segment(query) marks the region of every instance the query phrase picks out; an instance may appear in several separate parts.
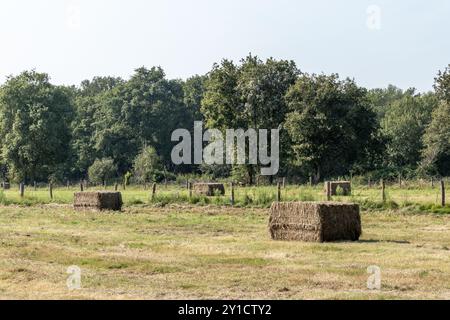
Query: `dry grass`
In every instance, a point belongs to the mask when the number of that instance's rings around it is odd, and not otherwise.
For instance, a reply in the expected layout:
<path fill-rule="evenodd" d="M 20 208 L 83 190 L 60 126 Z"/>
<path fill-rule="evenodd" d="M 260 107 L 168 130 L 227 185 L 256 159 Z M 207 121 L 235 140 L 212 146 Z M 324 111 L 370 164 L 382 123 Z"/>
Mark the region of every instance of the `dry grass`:
<path fill-rule="evenodd" d="M 267 227 L 269 210 L 263 209 L 173 206 L 162 208 L 127 208 L 124 213 L 112 214 L 89 212 L 75 212 L 69 206 L 54 205 L 28 208 L 0 207 L 0 297 L 6 299 L 48 299 L 52 298 L 75 299 L 156 299 L 207 298 L 264 299 L 268 298 L 283 299 L 388 299 L 405 298 L 432 299 L 437 298 L 450 299 L 450 215 L 407 215 L 389 212 L 362 213 L 363 235 L 359 242 L 329 243 L 325 244 L 271 241 Z M 82 289 L 70 292 L 66 286 L 66 268 L 71 265 L 78 265 L 82 271 Z M 367 269 L 371 265 L 378 265 L 382 272 L 382 291 L 370 291 L 366 289 Z"/>

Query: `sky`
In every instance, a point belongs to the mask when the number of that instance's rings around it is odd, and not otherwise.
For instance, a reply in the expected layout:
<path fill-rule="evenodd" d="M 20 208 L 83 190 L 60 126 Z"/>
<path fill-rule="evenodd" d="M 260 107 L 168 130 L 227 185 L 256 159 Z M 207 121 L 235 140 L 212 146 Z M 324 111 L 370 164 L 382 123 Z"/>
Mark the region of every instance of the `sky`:
<path fill-rule="evenodd" d="M 342 77 L 354 78 L 358 84 L 369 88 L 382 87 L 392 84 L 404 89 L 415 87 L 421 92 L 431 90 L 436 74 L 450 63 L 450 0 L 371 0 L 309 0 L 48 0 L 0 0 L 0 83 L 5 83 L 7 75 L 16 75 L 25 70 L 33 69 L 50 74 L 53 83 L 71 85 L 96 76 L 120 76 L 127 79 L 137 67 L 161 66 L 169 78 L 185 78 L 208 72 L 214 63 L 226 58 L 237 61 L 251 53 L 263 59 L 270 58 L 294 60 L 301 71 L 311 73 L 337 73 Z"/>

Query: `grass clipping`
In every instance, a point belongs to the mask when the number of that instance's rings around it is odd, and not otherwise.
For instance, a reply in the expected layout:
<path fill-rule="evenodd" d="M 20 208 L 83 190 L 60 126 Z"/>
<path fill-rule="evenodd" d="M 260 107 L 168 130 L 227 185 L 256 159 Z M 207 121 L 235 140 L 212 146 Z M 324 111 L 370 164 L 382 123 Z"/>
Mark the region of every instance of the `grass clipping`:
<path fill-rule="evenodd" d="M 223 184 L 217 183 L 197 183 L 193 184 L 193 190 L 195 194 L 207 196 L 218 196 L 225 195 L 225 189 Z"/>
<path fill-rule="evenodd" d="M 74 210 L 103 210 L 120 211 L 123 205 L 121 193 L 119 192 L 109 192 L 104 191 L 100 192 L 79 192 L 74 194 Z"/>
<path fill-rule="evenodd" d="M 362 233 L 361 222 L 359 207 L 357 204 L 349 204 L 329 202 L 290 202 L 278 203 L 272 204 L 270 215 L 269 228 L 272 239 L 277 240 L 284 240 L 314 242 L 349 241 L 357 241 Z"/>

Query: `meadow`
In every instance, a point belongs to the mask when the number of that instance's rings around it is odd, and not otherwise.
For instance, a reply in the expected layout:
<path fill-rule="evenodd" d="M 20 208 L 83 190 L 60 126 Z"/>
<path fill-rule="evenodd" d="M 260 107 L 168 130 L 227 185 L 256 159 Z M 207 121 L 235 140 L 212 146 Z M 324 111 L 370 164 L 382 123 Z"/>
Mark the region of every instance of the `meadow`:
<path fill-rule="evenodd" d="M 353 184 L 351 197 L 333 196 L 332 201 L 358 203 L 364 209 L 401 209 L 414 212 L 445 213 L 450 213 L 450 206 L 441 207 L 441 191 L 437 182 L 432 187 L 430 182 L 424 181 L 403 181 L 401 186 L 395 183 L 387 184 L 385 192 L 386 201 L 382 201 L 382 192 L 380 184 L 371 184 L 371 186 L 360 184 Z M 189 204 L 203 206 L 207 205 L 230 206 L 230 189 L 229 184 L 225 184 L 226 194 L 222 196 L 208 197 L 191 194 L 184 184 L 159 184 L 156 188 L 156 195 L 152 197 L 151 186 L 143 186 L 137 185 L 127 186 L 125 190 L 120 186 L 117 190 L 121 192 L 125 206 L 164 206 L 170 204 Z M 0 205 L 14 205 L 31 206 L 39 204 L 72 204 L 74 192 L 79 192 L 79 186 L 53 188 L 53 199 L 50 198 L 48 187 L 26 187 L 25 196 L 21 197 L 17 186 L 12 186 L 10 190 L 0 191 Z M 267 186 L 261 186 L 245 187 L 235 186 L 235 207 L 269 208 L 272 203 L 277 197 L 277 185 Z M 287 185 L 281 189 L 281 201 L 326 201 L 325 187 L 321 184 L 316 186 L 302 185 Z M 104 190 L 103 186 L 92 186 L 84 189 L 87 191 Z M 114 191 L 114 186 L 107 186 L 106 190 Z"/>
<path fill-rule="evenodd" d="M 236 187 L 236 206 L 229 206 L 229 196 L 206 198 L 193 196 L 182 186 L 159 186 L 156 197 L 151 201 L 151 191 L 135 186 L 122 190 L 125 206 L 121 213 L 95 212 L 75 212 L 71 206 L 74 189 L 56 188 L 52 202 L 45 187 L 37 190 L 27 189 L 23 200 L 15 187 L 1 193 L 0 218 L 0 298 L 5 299 L 298 299 L 450 299 L 450 215 L 446 214 L 448 208 L 439 206 L 439 188 L 406 184 L 401 188 L 392 184 L 387 190 L 388 198 L 386 203 L 382 203 L 379 187 L 356 186 L 351 197 L 333 197 L 338 201 L 357 201 L 362 204 L 363 234 L 359 242 L 311 243 L 271 241 L 268 231 L 268 208 L 276 195 L 276 187 Z M 282 192 L 282 200 L 324 200 L 322 186 L 314 187 L 288 185 Z M 381 268 L 382 290 L 369 290 L 367 268 L 374 265 Z M 66 283 L 68 277 L 67 268 L 74 265 L 81 269 L 81 289 L 69 290 Z"/>

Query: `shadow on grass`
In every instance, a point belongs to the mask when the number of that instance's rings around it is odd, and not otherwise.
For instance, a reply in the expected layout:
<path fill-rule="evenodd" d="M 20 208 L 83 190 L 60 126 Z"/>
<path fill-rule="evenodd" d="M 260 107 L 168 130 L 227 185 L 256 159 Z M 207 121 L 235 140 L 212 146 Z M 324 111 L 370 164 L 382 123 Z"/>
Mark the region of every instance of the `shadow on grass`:
<path fill-rule="evenodd" d="M 403 244 L 410 244 L 410 242 L 409 241 L 399 240 L 378 240 L 370 239 L 368 240 L 360 240 L 357 242 L 362 243 L 386 243 Z"/>

